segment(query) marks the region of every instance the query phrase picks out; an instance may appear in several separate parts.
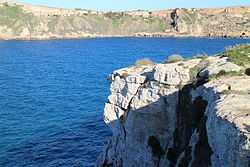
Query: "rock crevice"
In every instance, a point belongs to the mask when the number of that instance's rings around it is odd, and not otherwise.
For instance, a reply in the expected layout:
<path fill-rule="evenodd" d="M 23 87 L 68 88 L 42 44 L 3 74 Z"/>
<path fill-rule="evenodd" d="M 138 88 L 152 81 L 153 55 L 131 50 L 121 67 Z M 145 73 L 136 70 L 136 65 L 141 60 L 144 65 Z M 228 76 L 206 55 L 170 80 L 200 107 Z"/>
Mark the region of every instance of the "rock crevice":
<path fill-rule="evenodd" d="M 208 57 L 209 64 L 198 70 L 197 77 L 198 80 L 193 80 L 191 71 L 195 68 L 200 67 L 201 59 L 184 60 L 175 63 L 161 64 L 155 64 L 130 67 L 113 72 L 109 77 L 111 82 L 109 101 L 105 106 L 104 113 L 104 119 L 107 124 L 113 131 L 113 136 L 106 146 L 97 161 L 96 166 L 111 166 L 134 167 L 140 166 L 159 167 L 197 167 L 201 166 L 208 167 L 222 167 L 226 166 L 231 167 L 248 167 L 249 163 L 250 147 L 250 123 L 250 79 L 248 75 L 213 78 L 208 78 L 219 74 L 222 69 L 228 65 L 232 66 L 234 71 L 242 71 L 242 68 L 235 64 L 231 65 L 224 57 Z M 209 73 L 204 74 L 205 68 Z M 215 69 L 217 63 L 219 69 Z"/>

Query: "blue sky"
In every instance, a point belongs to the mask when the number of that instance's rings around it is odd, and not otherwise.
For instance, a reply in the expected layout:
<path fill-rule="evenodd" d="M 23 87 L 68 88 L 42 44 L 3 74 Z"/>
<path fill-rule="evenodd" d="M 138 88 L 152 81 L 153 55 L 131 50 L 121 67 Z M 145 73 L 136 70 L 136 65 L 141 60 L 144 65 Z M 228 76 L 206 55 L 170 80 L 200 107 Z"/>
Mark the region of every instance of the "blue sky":
<path fill-rule="evenodd" d="M 185 7 L 186 8 L 210 8 L 219 7 L 242 6 L 250 6 L 250 0 L 14 0 L 18 2 L 22 2 L 30 4 L 46 6 L 53 7 L 67 8 L 70 9 L 79 8 L 92 10 L 103 11 L 113 11 L 134 10 L 140 9 L 143 10 L 159 10 L 179 8 Z"/>

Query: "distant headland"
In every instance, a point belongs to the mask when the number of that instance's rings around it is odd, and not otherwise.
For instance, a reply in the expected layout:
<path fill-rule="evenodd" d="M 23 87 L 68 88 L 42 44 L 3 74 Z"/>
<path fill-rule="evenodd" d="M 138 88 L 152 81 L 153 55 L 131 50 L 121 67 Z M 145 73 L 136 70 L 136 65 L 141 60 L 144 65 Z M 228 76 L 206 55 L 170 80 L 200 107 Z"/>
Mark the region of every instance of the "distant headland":
<path fill-rule="evenodd" d="M 149 37 L 212 37 L 235 38 L 250 38 L 250 6 L 215 8 L 200 9 L 188 8 L 179 8 L 171 10 L 149 11 L 139 10 L 133 11 L 111 12 L 101 12 L 89 10 L 77 9 L 65 9 L 45 7 L 7 1 L 0 1 L 0 39 L 39 39 L 62 38 L 74 38 L 97 37 L 124 37 L 128 36 Z"/>

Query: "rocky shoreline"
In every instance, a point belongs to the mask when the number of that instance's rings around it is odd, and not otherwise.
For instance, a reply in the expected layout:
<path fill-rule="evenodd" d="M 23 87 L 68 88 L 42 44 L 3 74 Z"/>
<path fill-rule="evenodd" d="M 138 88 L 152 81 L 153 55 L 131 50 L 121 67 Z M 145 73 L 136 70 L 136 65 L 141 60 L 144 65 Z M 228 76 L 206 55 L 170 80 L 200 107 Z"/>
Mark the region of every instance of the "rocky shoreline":
<path fill-rule="evenodd" d="M 115 71 L 109 76 L 110 89 L 111 93 L 105 106 L 104 111 L 104 121 L 111 129 L 113 133 L 111 140 L 107 143 L 97 161 L 95 166 L 102 167 L 110 167 L 114 166 L 125 167 L 143 166 L 158 167 L 190 166 L 191 167 L 209 166 L 216 167 L 249 167 L 250 141 L 250 44 L 230 48 L 226 51 L 220 54 L 212 56 L 201 56 L 185 60 L 172 58 L 167 60 L 164 64 L 155 64 L 149 61 L 139 61 L 133 66 Z"/>
<path fill-rule="evenodd" d="M 250 25 L 249 16 L 250 6 L 217 8 L 200 9 L 188 8 L 180 8 L 171 10 L 151 11 L 145 11 L 139 10 L 133 11 L 111 12 L 101 12 L 88 10 L 76 9 L 72 10 L 37 6 L 15 2 L 7 1 L 0 1 L 0 39 L 43 39 L 66 38 L 83 38 L 106 37 L 177 37 L 196 37 L 241 38 L 250 38 Z"/>
<path fill-rule="evenodd" d="M 249 39 L 250 37 L 234 36 L 201 36 L 183 35 L 176 35 L 158 34 L 137 34 L 135 35 L 85 35 L 79 36 L 81 35 L 73 36 L 49 36 L 43 37 L 45 36 L 27 37 L 20 37 L 4 38 L 0 38 L 0 40 L 41 40 L 58 39 L 75 39 L 92 38 L 108 38 L 125 37 L 136 37 L 141 38 L 145 37 L 152 38 L 234 38 Z"/>

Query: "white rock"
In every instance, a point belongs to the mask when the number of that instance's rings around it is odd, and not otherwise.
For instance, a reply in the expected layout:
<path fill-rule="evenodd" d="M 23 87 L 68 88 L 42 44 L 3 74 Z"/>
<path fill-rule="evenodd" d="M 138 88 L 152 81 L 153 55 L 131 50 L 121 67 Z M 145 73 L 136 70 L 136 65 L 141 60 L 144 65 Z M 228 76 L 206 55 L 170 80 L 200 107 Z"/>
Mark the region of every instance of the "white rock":
<path fill-rule="evenodd" d="M 176 63 L 173 63 L 169 64 L 159 64 L 155 66 L 153 73 L 153 78 L 157 81 L 161 83 L 172 85 L 175 85 L 184 84 L 188 82 L 190 78 L 189 75 L 189 70 L 184 68 Z"/>
<path fill-rule="evenodd" d="M 102 153 L 97 161 L 96 166 L 100 167 L 106 165 L 129 167 L 145 166 L 146 167 L 170 167 L 170 162 L 167 158 L 168 149 L 173 147 L 174 141 L 174 135 L 179 126 L 178 121 L 178 112 L 188 112 L 177 110 L 177 107 L 180 102 L 180 93 L 176 85 L 188 83 L 189 77 L 189 68 L 182 68 L 186 65 L 181 66 L 176 63 L 170 64 L 159 64 L 155 66 L 154 71 L 151 65 L 145 76 L 145 67 L 141 68 L 136 68 L 122 69 L 115 72 L 110 76 L 111 83 L 109 101 L 105 106 L 104 113 L 104 121 L 112 130 L 113 134 L 112 138 L 104 148 Z M 248 167 L 250 151 L 250 78 L 246 77 L 231 77 L 215 79 L 192 90 L 190 96 L 192 101 L 198 96 L 202 96 L 208 103 L 205 114 L 207 118 L 206 129 L 208 144 L 213 152 L 211 159 L 212 167 Z M 187 146 L 191 147 L 190 160 L 188 166 L 191 167 L 193 162 L 198 163 L 195 152 L 200 133 L 194 129 L 192 135 L 188 141 Z M 149 143 L 149 138 L 153 137 L 158 143 L 156 156 Z M 183 150 L 177 158 L 175 166 L 181 165 L 183 159 L 187 158 Z M 217 63 L 220 58 L 210 58 L 212 63 Z M 124 72 L 130 71 L 124 80 Z M 190 62 L 194 65 L 201 60 Z"/>
<path fill-rule="evenodd" d="M 140 76 L 129 76 L 125 78 L 127 79 L 125 79 L 127 83 L 136 83 L 141 84 L 145 82 L 147 78 L 148 77 L 144 76 L 138 75 Z"/>
<path fill-rule="evenodd" d="M 118 76 L 116 76 L 114 80 L 111 84 L 110 88 L 111 94 L 108 98 L 110 103 L 111 103 L 115 105 L 119 106 L 122 108 L 127 109 L 128 106 L 132 98 L 133 98 L 141 84 L 133 83 L 129 83 L 127 82 L 123 79 Z"/>
<path fill-rule="evenodd" d="M 120 121 L 120 117 L 124 115 L 125 113 L 125 111 L 120 108 L 119 107 L 109 103 L 107 103 L 105 104 L 104 113 L 104 122 L 110 127 L 113 132 L 113 133 L 117 133 L 118 128 L 119 130 Z"/>
<path fill-rule="evenodd" d="M 212 166 L 217 167 L 222 167 L 226 166 L 229 167 L 247 167 L 249 163 L 250 147 L 250 98 L 250 94 L 235 94 L 221 95 L 220 97 L 215 95 L 211 95 L 208 106 L 206 112 L 208 119 L 206 125 L 209 145 L 210 145 L 213 151 L 213 154 L 211 158 Z M 243 87 L 245 83 L 246 84 L 250 85 L 250 79 L 244 79 L 246 80 L 235 81 L 232 83 L 228 83 L 227 86 L 230 85 L 235 88 L 239 86 L 241 82 Z M 216 94 L 216 89 L 212 93 Z"/>
<path fill-rule="evenodd" d="M 210 65 L 199 73 L 199 76 L 202 77 L 209 77 L 213 75 L 217 74 L 221 71 L 230 72 L 237 72 L 241 70 L 243 68 L 239 66 L 230 62 L 228 62 L 226 57 L 222 58 L 218 57 L 211 57 L 207 59 L 210 63 Z"/>

